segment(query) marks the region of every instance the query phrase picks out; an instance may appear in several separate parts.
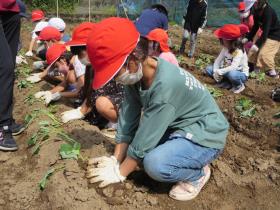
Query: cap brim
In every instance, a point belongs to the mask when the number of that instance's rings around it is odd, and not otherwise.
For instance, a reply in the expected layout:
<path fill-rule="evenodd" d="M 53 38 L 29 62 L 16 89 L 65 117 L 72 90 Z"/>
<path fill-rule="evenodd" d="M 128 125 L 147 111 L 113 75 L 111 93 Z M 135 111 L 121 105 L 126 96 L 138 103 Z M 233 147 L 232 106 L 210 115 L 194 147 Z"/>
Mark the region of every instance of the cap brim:
<path fill-rule="evenodd" d="M 66 42 L 65 45 L 68 46 L 85 46 L 86 44 L 87 43 L 80 41 L 73 40 Z"/>
<path fill-rule="evenodd" d="M 102 87 L 115 77 L 125 63 L 127 59 L 127 57 L 131 54 L 127 54 L 129 55 L 123 57 L 116 61 L 110 64 L 109 63 L 106 67 L 105 66 L 106 70 L 101 70 L 98 72 L 95 71 L 94 73 L 94 77 L 92 85 L 92 88 L 96 90 Z M 106 75 L 104 75 L 104 72 L 106 72 Z M 116 70 L 117 68 L 117 72 Z"/>
<path fill-rule="evenodd" d="M 222 30 L 218 29 L 214 31 L 214 35 L 218 38 L 223 38 L 221 35 L 221 31 Z"/>

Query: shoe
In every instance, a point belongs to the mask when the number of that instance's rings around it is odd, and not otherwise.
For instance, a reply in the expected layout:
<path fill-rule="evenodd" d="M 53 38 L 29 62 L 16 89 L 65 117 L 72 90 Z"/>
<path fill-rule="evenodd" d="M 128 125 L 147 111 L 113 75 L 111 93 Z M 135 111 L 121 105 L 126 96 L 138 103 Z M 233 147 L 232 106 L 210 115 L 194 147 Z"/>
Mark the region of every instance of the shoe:
<path fill-rule="evenodd" d="M 239 85 L 241 86 L 233 87 L 231 90 L 232 92 L 236 94 L 238 94 L 242 92 L 245 88 L 245 85 L 243 84 Z"/>
<path fill-rule="evenodd" d="M 116 135 L 116 129 L 110 128 L 105 128 L 107 129 L 102 129 L 101 132 L 104 136 L 112 139 L 115 139 Z"/>
<path fill-rule="evenodd" d="M 222 82 L 221 82 L 216 85 L 218 88 L 231 89 L 232 87 L 231 83 L 230 83 L 226 81 Z"/>
<path fill-rule="evenodd" d="M 16 143 L 12 135 L 12 133 L 8 126 L 4 126 L 3 128 L 0 128 L 0 150 L 5 151 L 16 151 L 18 148 Z"/>
<path fill-rule="evenodd" d="M 269 70 L 271 71 L 266 72 L 266 75 L 273 78 L 278 79 L 279 78 L 279 74 L 274 70 Z"/>
<path fill-rule="evenodd" d="M 9 128 L 11 131 L 13 136 L 16 136 L 20 134 L 26 129 L 25 125 L 21 124 L 18 124 L 13 120 L 11 127 L 10 125 Z"/>
<path fill-rule="evenodd" d="M 189 58 L 193 58 L 193 53 L 189 52 L 188 55 Z"/>
<path fill-rule="evenodd" d="M 186 201 L 194 199 L 200 192 L 204 185 L 206 184 L 210 177 L 211 173 L 211 171 L 208 165 L 206 165 L 203 169 L 205 175 L 198 180 L 193 182 L 178 182 L 175 186 L 174 185 L 169 193 L 169 195 L 170 197 L 176 200 L 182 201 Z"/>

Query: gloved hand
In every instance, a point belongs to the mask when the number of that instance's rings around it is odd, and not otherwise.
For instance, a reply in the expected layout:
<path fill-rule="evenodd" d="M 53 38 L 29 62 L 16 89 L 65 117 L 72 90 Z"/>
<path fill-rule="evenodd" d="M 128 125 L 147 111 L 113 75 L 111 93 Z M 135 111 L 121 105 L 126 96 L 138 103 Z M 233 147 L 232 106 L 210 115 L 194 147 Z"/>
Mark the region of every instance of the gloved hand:
<path fill-rule="evenodd" d="M 201 28 L 199 28 L 197 32 L 198 35 L 202 33 L 203 33 L 203 29 Z"/>
<path fill-rule="evenodd" d="M 35 98 L 37 98 L 38 99 L 43 97 L 48 91 L 40 91 L 34 94 Z"/>
<path fill-rule="evenodd" d="M 25 63 L 23 64 L 28 64 L 26 60 L 22 55 L 18 55 L 17 57 L 16 55 L 16 64 L 20 64 Z"/>
<path fill-rule="evenodd" d="M 92 167 L 92 165 L 97 166 L 97 168 L 101 168 L 114 166 L 119 164 L 115 156 L 106 157 L 108 156 L 101 156 L 103 157 L 93 158 L 89 159 L 88 163 L 89 167 Z"/>
<path fill-rule="evenodd" d="M 44 101 L 45 99 L 45 104 L 48 105 L 50 105 L 48 104 L 52 101 L 57 101 L 61 98 L 61 94 L 58 92 L 57 92 L 53 94 L 49 91 L 46 91 L 45 95 L 43 97 Z"/>
<path fill-rule="evenodd" d="M 114 183 L 124 182 L 123 181 L 127 178 L 120 174 L 119 165 L 118 163 L 110 165 L 110 162 L 105 164 L 105 167 L 93 168 L 88 169 L 86 178 L 90 179 L 90 183 L 102 182 L 99 185 L 100 188 L 102 188 Z"/>
<path fill-rule="evenodd" d="M 32 51 L 28 51 L 25 55 L 28 57 L 32 57 L 33 56 L 33 52 Z"/>
<path fill-rule="evenodd" d="M 81 107 L 77 107 L 79 108 L 68 111 L 62 113 L 62 122 L 65 123 L 70 122 L 68 121 L 82 119 L 85 117 L 84 114 L 80 111 L 81 109 Z"/>
<path fill-rule="evenodd" d="M 217 72 L 219 71 L 215 71 L 213 75 L 214 80 L 217 82 L 221 82 L 223 78 L 224 77 Z"/>
<path fill-rule="evenodd" d="M 255 45 L 254 45 L 250 48 L 250 52 L 251 51 L 255 53 L 259 51 L 259 48 Z"/>
<path fill-rule="evenodd" d="M 243 38 L 241 42 L 243 43 L 241 44 L 246 44 L 249 40 L 247 38 Z"/>
<path fill-rule="evenodd" d="M 41 73 L 33 73 L 35 74 L 31 74 L 31 76 L 27 77 L 26 80 L 32 83 L 36 83 L 41 81 L 43 79 L 40 77 Z"/>

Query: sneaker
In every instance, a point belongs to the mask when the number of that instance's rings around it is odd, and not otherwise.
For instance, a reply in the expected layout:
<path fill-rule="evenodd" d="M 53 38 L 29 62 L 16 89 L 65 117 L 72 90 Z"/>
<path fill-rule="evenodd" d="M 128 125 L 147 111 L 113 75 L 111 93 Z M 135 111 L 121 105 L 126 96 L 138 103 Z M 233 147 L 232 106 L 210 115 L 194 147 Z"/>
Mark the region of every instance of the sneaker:
<path fill-rule="evenodd" d="M 16 136 L 20 134 L 26 129 L 25 125 L 21 124 L 18 124 L 13 120 L 11 127 L 10 125 L 9 128 L 11 131 L 13 136 Z"/>
<path fill-rule="evenodd" d="M 12 133 L 8 126 L 4 126 L 4 127 L 0 129 L 0 150 L 5 151 L 16 151 L 18 148 L 16 143 L 12 135 Z"/>
<path fill-rule="evenodd" d="M 102 129 L 101 132 L 104 136 L 112 139 L 115 139 L 116 133 L 116 129 L 110 128 L 105 128 L 107 129 Z"/>
<path fill-rule="evenodd" d="M 245 88 L 245 85 L 243 84 L 239 85 L 241 86 L 233 87 L 231 90 L 232 92 L 236 94 L 238 94 L 242 92 Z"/>
<path fill-rule="evenodd" d="M 193 182 L 178 182 L 175 186 L 174 185 L 169 193 L 169 195 L 170 197 L 176 200 L 185 201 L 191 200 L 195 198 L 200 192 L 204 185 L 206 184 L 210 177 L 211 173 L 211 171 L 208 165 L 206 165 L 203 169 L 205 175 L 198 180 Z"/>
<path fill-rule="evenodd" d="M 232 87 L 231 83 L 230 83 L 226 81 L 219 83 L 216 85 L 218 88 L 231 89 Z"/>
<path fill-rule="evenodd" d="M 269 70 L 271 71 L 266 72 L 266 75 L 273 78 L 278 79 L 279 78 L 279 74 L 274 70 Z"/>

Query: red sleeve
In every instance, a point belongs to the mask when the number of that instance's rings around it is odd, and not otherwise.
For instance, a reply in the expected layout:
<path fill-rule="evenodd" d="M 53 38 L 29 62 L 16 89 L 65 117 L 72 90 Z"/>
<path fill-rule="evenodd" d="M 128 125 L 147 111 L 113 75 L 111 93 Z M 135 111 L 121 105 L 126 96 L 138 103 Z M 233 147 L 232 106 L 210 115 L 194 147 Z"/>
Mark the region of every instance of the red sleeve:
<path fill-rule="evenodd" d="M 19 12 L 19 8 L 16 2 L 16 0 L 1 0 L 0 3 L 0 12 Z"/>

